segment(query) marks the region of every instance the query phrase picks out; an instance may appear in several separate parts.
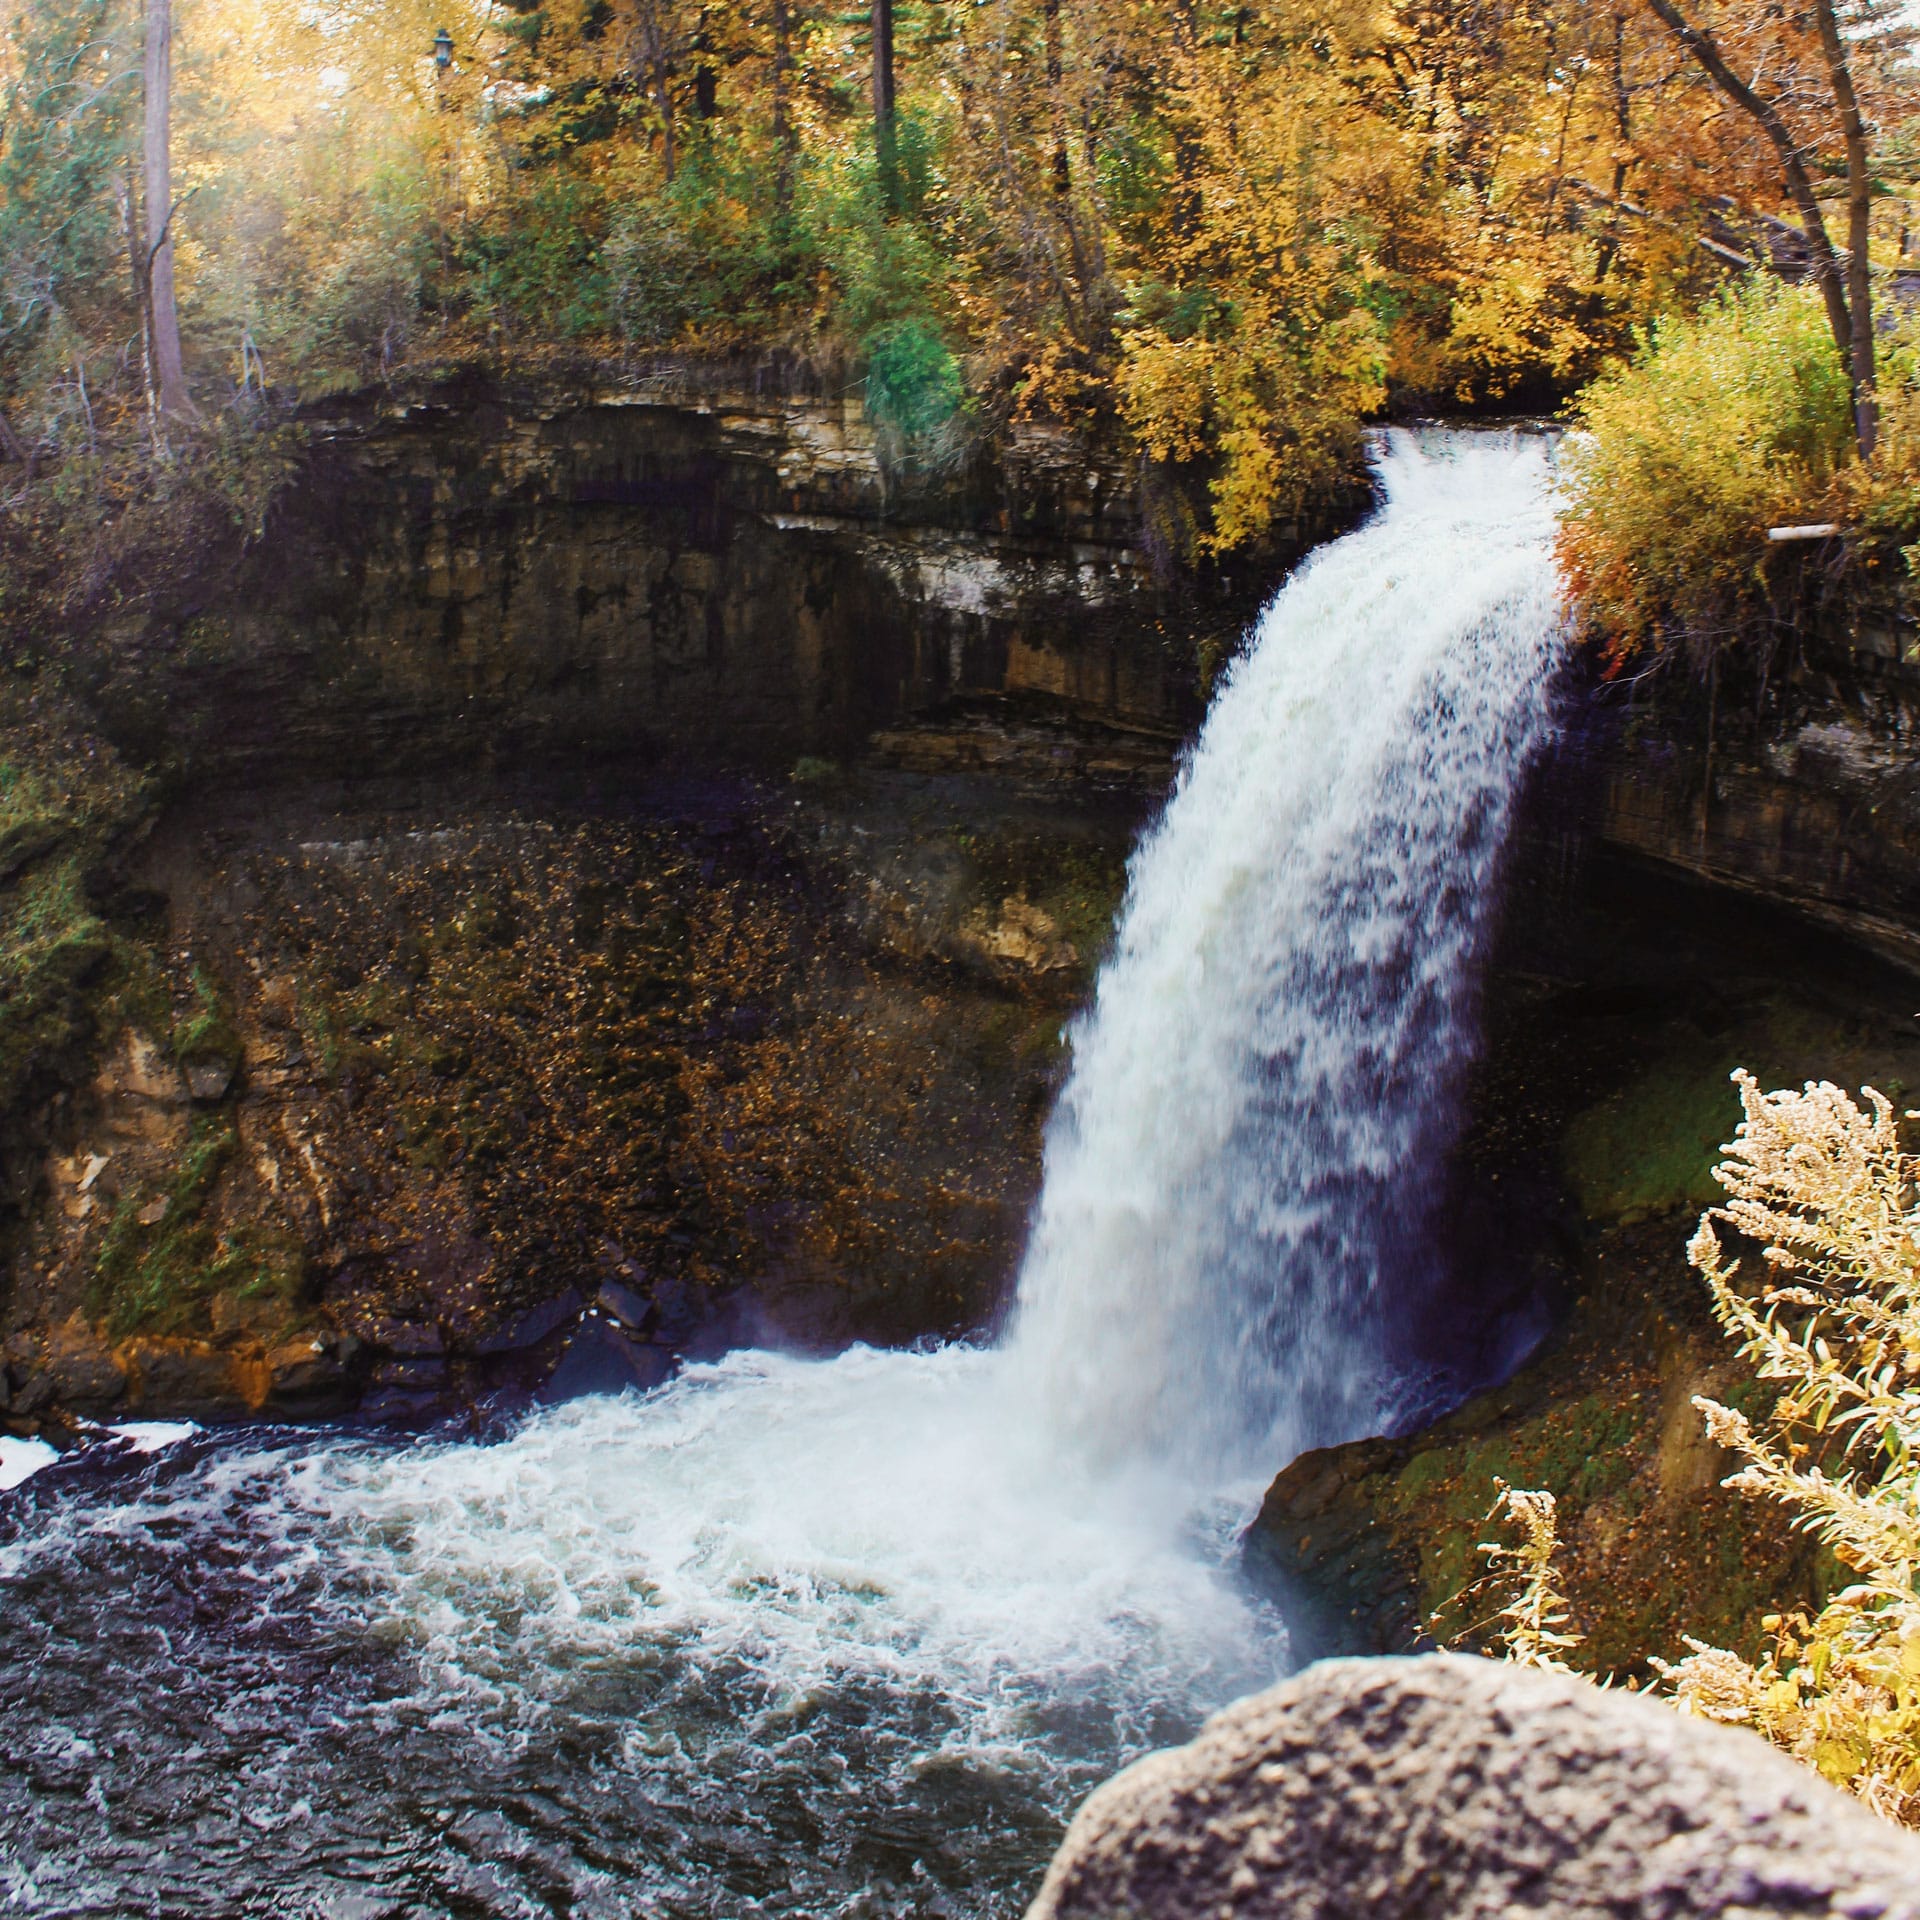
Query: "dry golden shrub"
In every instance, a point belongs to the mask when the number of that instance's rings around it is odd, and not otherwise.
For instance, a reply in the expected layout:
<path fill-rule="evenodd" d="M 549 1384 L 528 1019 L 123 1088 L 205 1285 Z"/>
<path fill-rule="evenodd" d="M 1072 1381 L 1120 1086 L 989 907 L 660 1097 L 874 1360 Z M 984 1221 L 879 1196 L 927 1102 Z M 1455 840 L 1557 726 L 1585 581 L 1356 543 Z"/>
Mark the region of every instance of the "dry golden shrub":
<path fill-rule="evenodd" d="M 1730 1198 L 1703 1216 L 1688 1253 L 1708 1283 L 1716 1317 L 1775 1398 L 1758 1416 L 1697 1396 L 1710 1436 L 1744 1462 L 1725 1484 L 1782 1505 L 1856 1577 L 1817 1613 L 1767 1614 L 1761 1622 L 1774 1644 L 1758 1663 L 1690 1638 L 1686 1659 L 1654 1663 L 1677 1707 L 1699 1717 L 1751 1728 L 1894 1822 L 1920 1828 L 1920 1457 L 1920 1157 L 1903 1150 L 1891 1101 L 1869 1087 L 1864 1109 L 1828 1082 L 1768 1093 L 1744 1070 L 1735 1074 L 1745 1116 L 1715 1175 Z M 1518 1545 L 1482 1549 L 1511 1598 L 1498 1616 L 1507 1658 L 1520 1664 L 1560 1666 L 1559 1653 L 1574 1644 L 1557 1586 L 1552 1496 L 1502 1487 L 1498 1503 L 1522 1528 Z M 1716 1224 L 1760 1246 L 1766 1279 L 1752 1286 L 1724 1250 Z"/>
<path fill-rule="evenodd" d="M 1920 1428 L 1920 1160 L 1903 1150 L 1891 1102 L 1866 1088 L 1866 1111 L 1831 1083 L 1769 1093 L 1744 1071 L 1737 1076 L 1745 1118 L 1717 1176 L 1731 1198 L 1703 1217 L 1688 1254 L 1711 1288 L 1715 1315 L 1778 1398 L 1758 1421 L 1719 1402 L 1697 1398 L 1712 1437 L 1745 1462 L 1727 1484 L 1781 1503 L 1857 1577 L 1816 1615 L 1768 1616 L 1775 1646 L 1757 1665 L 1693 1641 L 1690 1657 L 1662 1671 L 1684 1710 L 1753 1728 L 1893 1820 L 1920 1827 L 1920 1464 L 1914 1455 Z M 1767 1282 L 1749 1290 L 1721 1246 L 1716 1221 L 1762 1246 Z"/>

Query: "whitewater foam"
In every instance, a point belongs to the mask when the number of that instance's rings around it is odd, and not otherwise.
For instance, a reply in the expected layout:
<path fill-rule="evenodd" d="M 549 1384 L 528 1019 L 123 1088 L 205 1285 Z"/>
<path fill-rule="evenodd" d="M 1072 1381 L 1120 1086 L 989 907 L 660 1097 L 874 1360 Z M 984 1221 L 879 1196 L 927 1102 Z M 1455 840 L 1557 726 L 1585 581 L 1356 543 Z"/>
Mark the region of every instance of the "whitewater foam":
<path fill-rule="evenodd" d="M 330 1534 L 393 1594 L 397 1617 L 433 1668 L 510 1686 L 623 1652 L 643 1638 L 657 1651 L 738 1667 L 764 1689 L 768 1708 L 855 1676 L 911 1689 L 934 1686 L 967 1704 L 969 1738 L 1009 1738 L 1037 1680 L 1051 1693 L 1108 1692 L 1145 1709 L 1273 1674 L 1280 1654 L 1274 1626 L 1236 1590 L 1222 1566 L 1230 1529 L 1208 1541 L 1185 1492 L 1149 1471 L 1100 1476 L 1047 1456 L 1043 1437 L 1010 1401 L 1003 1355 L 959 1346 L 921 1353 L 856 1348 L 825 1362 L 746 1351 L 687 1371 L 645 1400 L 589 1398 L 541 1415 L 503 1443 L 315 1453 L 298 1472 L 301 1502 L 328 1514 Z"/>

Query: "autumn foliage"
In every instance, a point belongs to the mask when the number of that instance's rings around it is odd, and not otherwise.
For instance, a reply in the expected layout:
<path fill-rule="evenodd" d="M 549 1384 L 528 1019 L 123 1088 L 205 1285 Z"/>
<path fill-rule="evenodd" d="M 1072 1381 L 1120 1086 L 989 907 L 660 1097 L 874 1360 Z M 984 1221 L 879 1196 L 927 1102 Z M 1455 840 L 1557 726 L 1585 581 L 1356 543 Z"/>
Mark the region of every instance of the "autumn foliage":
<path fill-rule="evenodd" d="M 1742 210 L 1782 204 L 1764 142 L 1716 107 L 1711 84 L 1637 0 L 1593 8 L 1563 0 L 1288 0 L 1257 6 L 1182 0 L 889 0 L 844 11 L 803 0 L 337 0 L 174 0 L 174 249 L 188 377 L 206 416 L 458 367 L 622 366 L 664 352 L 852 364 L 871 396 L 899 395 L 914 435 L 990 434 L 1024 418 L 1120 440 L 1149 464 L 1168 545 L 1194 556 L 1253 544 L 1355 465 L 1360 421 L 1386 406 L 1550 405 L 1617 357 L 1637 324 L 1705 296 L 1737 260 L 1766 251 Z M 129 0 L 39 0 L 8 12 L 0 73 L 0 490 L 140 436 L 140 317 L 126 239 L 139 191 L 141 10 Z"/>
<path fill-rule="evenodd" d="M 1835 508 L 1836 480 L 1853 452 L 1848 383 L 1814 291 L 1757 279 L 1719 295 L 1695 315 L 1678 314 L 1651 324 L 1630 362 L 1598 379 L 1583 393 L 1561 467 L 1566 500 L 1559 543 L 1563 574 L 1588 629 L 1616 663 L 1638 650 L 1673 644 L 1703 653 L 1715 645 L 1793 623 L 1800 613 L 1800 547 L 1768 542 L 1772 526 L 1823 521 Z"/>

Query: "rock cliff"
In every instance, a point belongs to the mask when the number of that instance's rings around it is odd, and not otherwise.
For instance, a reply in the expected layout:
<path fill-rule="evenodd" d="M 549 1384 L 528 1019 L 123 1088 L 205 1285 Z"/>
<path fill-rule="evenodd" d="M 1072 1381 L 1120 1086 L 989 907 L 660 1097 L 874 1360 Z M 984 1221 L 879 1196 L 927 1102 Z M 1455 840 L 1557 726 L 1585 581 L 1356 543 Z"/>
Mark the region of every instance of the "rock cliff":
<path fill-rule="evenodd" d="M 79 673 L 110 731 L 145 757 L 189 762 L 200 780 L 507 767 L 583 757 L 766 766 L 853 749 L 875 729 L 973 695 L 1037 695 L 1111 727 L 1181 731 L 1200 710 L 1200 657 L 1228 647 L 1278 568 L 1359 503 L 1338 503 L 1320 528 L 1295 527 L 1239 577 L 1159 581 L 1143 545 L 1133 474 L 1071 436 L 1033 427 L 935 465 L 880 443 L 852 394 L 677 370 L 621 383 L 520 391 L 473 381 L 313 410 L 259 535 L 119 583 L 76 634 Z"/>

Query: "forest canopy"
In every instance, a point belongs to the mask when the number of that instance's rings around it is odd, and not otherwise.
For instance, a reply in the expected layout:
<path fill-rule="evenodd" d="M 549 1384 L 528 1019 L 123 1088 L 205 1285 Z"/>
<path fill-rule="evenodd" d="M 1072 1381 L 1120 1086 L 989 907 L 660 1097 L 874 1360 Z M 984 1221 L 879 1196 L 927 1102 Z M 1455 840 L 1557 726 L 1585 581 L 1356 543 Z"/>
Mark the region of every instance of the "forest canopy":
<path fill-rule="evenodd" d="M 1827 85 L 1817 22 L 1741 1 L 1367 0 L 880 0 L 858 8 L 766 0 L 38 0 L 10 8 L 0 58 L 0 483 L 166 442 L 260 407 L 477 364 L 520 370 L 678 355 L 782 355 L 846 369 L 904 443 L 1036 420 L 1118 438 L 1167 479 L 1164 534 L 1187 559 L 1254 543 L 1353 465 L 1360 422 L 1386 408 L 1552 406 L 1621 357 L 1655 316 L 1697 306 L 1731 275 L 1776 267 L 1844 292 L 1859 201 L 1882 275 L 1908 256 L 1908 175 L 1920 169 L 1899 20 L 1870 6 L 1839 9 L 1857 111 Z M 1732 95 L 1685 33 L 1704 34 L 1765 96 L 1813 197 L 1799 196 L 1775 128 Z M 171 28 L 167 205 L 155 201 L 153 43 L 157 16 Z M 168 379 L 161 268 L 177 288 L 178 381 Z"/>

